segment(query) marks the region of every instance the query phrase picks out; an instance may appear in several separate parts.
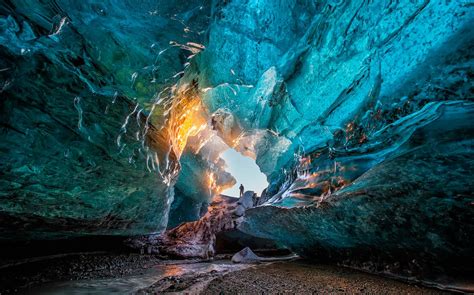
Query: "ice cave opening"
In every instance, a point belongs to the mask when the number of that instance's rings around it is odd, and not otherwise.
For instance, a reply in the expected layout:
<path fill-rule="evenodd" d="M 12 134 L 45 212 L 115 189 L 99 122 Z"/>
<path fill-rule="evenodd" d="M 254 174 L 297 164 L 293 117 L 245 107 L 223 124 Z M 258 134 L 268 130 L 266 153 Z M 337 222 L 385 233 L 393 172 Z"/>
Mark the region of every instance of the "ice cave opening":
<path fill-rule="evenodd" d="M 228 150 L 221 154 L 221 158 L 225 160 L 226 164 L 225 171 L 231 174 L 236 180 L 235 185 L 224 190 L 221 194 L 233 197 L 238 197 L 240 193 L 239 188 L 242 183 L 245 191 L 249 190 L 255 192 L 259 196 L 261 196 L 262 191 L 267 188 L 268 184 L 266 176 L 260 170 L 254 159 L 243 155 L 230 147 Z"/>
<path fill-rule="evenodd" d="M 474 19 L 472 0 L 378 0 L 175 0 L 0 0 L 0 293 L 48 293 L 35 289 L 52 282 L 71 282 L 55 289 L 57 294 L 88 293 L 139 293 L 194 292 L 196 286 L 210 281 L 201 294 L 244 293 L 323 293 L 418 294 L 422 290 L 405 282 L 414 282 L 455 291 L 474 293 Z M 266 266 L 278 253 L 299 255 L 300 260 Z M 358 270 L 399 279 L 392 282 L 381 276 L 366 278 Z M 327 281 L 319 275 L 329 273 Z"/>

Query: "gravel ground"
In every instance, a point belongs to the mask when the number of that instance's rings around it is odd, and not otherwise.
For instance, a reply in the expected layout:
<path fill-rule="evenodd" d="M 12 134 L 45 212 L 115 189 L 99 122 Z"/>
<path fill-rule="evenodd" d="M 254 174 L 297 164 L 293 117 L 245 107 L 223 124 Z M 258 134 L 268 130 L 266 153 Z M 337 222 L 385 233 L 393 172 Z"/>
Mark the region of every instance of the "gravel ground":
<path fill-rule="evenodd" d="M 138 294 L 160 294 L 164 293 L 185 294 L 332 294 L 449 294 L 439 290 L 408 284 L 398 281 L 346 268 L 330 265 L 311 264 L 301 260 L 296 261 L 271 263 L 250 266 L 243 270 L 238 270 L 225 274 L 215 271 L 174 276 L 168 276 L 139 291 Z M 157 264 L 166 264 L 173 262 L 150 255 L 97 253 L 71 255 L 5 267 L 0 265 L 0 294 L 8 294 L 34 290 L 37 286 L 50 282 L 91 279 L 112 278 L 143 274 L 148 269 Z M 196 263 L 196 261 L 186 261 L 190 263 Z"/>
<path fill-rule="evenodd" d="M 201 294 L 307 294 L 426 294 L 450 294 L 436 289 L 432 289 L 409 284 L 378 276 L 368 274 L 356 270 L 330 265 L 317 265 L 306 263 L 302 261 L 294 261 L 269 264 L 234 272 L 212 280 Z"/>

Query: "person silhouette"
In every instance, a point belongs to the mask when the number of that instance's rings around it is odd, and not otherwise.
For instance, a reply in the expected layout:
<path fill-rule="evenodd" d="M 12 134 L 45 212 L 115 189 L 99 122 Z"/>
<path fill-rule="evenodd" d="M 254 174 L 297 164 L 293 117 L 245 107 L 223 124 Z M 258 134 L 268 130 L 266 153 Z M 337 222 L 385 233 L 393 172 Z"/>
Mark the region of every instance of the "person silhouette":
<path fill-rule="evenodd" d="M 243 184 L 240 184 L 239 190 L 240 192 L 240 198 L 242 196 L 244 192 L 244 188 Z"/>
<path fill-rule="evenodd" d="M 217 130 L 216 128 L 217 122 L 214 116 L 212 116 L 211 121 L 212 130 Z"/>

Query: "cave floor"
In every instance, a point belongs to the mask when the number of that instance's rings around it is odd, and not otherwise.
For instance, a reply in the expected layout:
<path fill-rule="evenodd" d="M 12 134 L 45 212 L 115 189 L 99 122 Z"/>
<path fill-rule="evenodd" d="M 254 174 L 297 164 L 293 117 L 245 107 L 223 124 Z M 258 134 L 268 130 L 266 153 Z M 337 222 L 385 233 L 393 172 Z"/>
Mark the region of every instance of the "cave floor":
<path fill-rule="evenodd" d="M 416 285 L 409 284 L 383 277 L 369 274 L 359 271 L 333 265 L 313 264 L 300 260 L 289 262 L 282 262 L 259 266 L 254 268 L 234 272 L 215 279 L 209 283 L 203 294 L 450 294 L 448 292 Z"/>
<path fill-rule="evenodd" d="M 211 261 L 194 261 L 186 260 L 176 261 L 162 260 L 150 255 L 98 253 L 94 254 L 83 254 L 60 257 L 0 267 L 0 294 L 18 293 L 27 294 L 108 294 L 112 293 L 133 294 L 159 294 L 164 293 L 187 294 L 335 294 L 447 294 L 440 290 L 406 283 L 334 265 L 312 264 L 303 260 L 284 262 L 265 263 L 256 265 L 244 264 L 232 264 L 227 257 Z"/>

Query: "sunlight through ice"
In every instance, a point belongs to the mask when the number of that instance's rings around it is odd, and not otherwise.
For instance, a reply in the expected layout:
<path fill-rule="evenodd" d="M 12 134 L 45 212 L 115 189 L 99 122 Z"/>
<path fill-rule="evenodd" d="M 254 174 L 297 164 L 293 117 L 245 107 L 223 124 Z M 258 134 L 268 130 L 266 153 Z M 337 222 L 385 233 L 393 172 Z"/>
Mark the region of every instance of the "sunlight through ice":
<path fill-rule="evenodd" d="M 237 182 L 235 186 L 226 190 L 221 193 L 227 195 L 234 197 L 239 197 L 239 188 L 240 184 L 244 184 L 245 191 L 250 190 L 254 191 L 260 196 L 261 192 L 268 186 L 268 183 L 265 174 L 262 173 L 257 165 L 253 159 L 244 156 L 238 152 L 233 149 L 227 149 L 221 156 L 225 161 L 227 165 L 226 171 L 232 174 L 235 178 Z"/>

